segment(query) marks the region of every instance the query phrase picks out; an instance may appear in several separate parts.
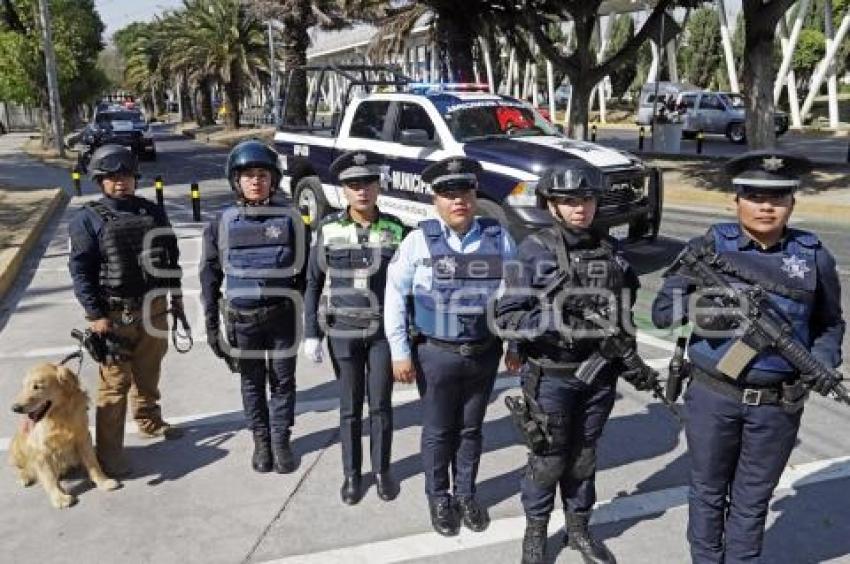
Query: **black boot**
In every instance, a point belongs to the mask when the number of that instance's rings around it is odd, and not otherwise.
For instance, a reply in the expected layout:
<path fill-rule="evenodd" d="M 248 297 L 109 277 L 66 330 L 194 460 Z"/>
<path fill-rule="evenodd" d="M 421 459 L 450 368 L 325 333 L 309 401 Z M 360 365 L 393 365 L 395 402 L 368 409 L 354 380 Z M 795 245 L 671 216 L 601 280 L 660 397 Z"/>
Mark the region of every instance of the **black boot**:
<path fill-rule="evenodd" d="M 475 532 L 481 532 L 487 529 L 490 523 L 490 519 L 487 510 L 480 505 L 475 498 L 471 497 L 457 497 L 457 507 L 463 524 L 469 529 Z"/>
<path fill-rule="evenodd" d="M 253 436 L 254 444 L 254 449 L 252 457 L 252 466 L 255 471 L 262 473 L 270 472 L 272 468 L 272 456 L 270 439 L 267 434 L 255 432 Z"/>
<path fill-rule="evenodd" d="M 460 520 L 458 512 L 450 496 L 439 498 L 429 499 L 429 506 L 432 525 L 436 532 L 444 536 L 453 536 L 458 534 L 460 526 Z"/>
<path fill-rule="evenodd" d="M 540 518 L 527 517 L 522 549 L 522 557 L 521 564 L 543 564 L 545 559 L 545 551 L 548 535 L 548 517 Z"/>
<path fill-rule="evenodd" d="M 590 517 L 590 513 L 575 513 L 565 512 L 565 526 L 567 535 L 566 544 L 569 548 L 579 551 L 583 559 L 586 564 L 616 564 L 616 559 L 603 543 L 593 538 L 589 531 L 588 525 Z"/>
<path fill-rule="evenodd" d="M 399 486 L 389 471 L 374 474 L 377 494 L 380 499 L 384 501 L 390 501 L 396 498 L 399 492 Z"/>
<path fill-rule="evenodd" d="M 361 500 L 361 476 L 358 472 L 357 474 L 347 475 L 340 490 L 341 500 L 348 505 L 355 505 Z"/>
<path fill-rule="evenodd" d="M 292 452 L 288 438 L 281 441 L 277 441 L 272 446 L 272 451 L 274 462 L 274 471 L 281 474 L 287 474 L 293 472 L 297 466 L 293 452 Z"/>

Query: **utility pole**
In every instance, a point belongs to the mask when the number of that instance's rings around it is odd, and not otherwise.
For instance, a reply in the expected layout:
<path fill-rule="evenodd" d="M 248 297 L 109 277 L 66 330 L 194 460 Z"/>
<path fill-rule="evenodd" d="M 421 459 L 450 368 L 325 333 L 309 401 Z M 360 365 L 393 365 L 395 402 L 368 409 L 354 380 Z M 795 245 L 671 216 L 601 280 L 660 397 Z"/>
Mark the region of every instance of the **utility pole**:
<path fill-rule="evenodd" d="M 61 107 L 54 49 L 53 50 L 51 23 L 48 0 L 39 0 L 39 13 L 44 45 L 49 102 L 56 148 L 60 157 L 65 157 Z"/>
<path fill-rule="evenodd" d="M 280 107 L 278 80 L 278 75 L 275 62 L 274 43 L 274 37 L 271 19 L 268 23 L 268 37 L 269 45 L 270 67 L 271 86 L 273 106 L 273 114 L 275 122 L 273 125 L 277 126 L 280 114 Z"/>

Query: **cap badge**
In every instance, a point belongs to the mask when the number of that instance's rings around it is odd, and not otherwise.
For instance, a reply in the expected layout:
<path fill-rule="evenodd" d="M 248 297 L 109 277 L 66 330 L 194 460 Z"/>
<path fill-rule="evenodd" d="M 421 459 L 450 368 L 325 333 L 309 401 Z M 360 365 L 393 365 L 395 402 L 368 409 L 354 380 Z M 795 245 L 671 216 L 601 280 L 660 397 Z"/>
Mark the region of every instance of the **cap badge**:
<path fill-rule="evenodd" d="M 358 153 L 353 156 L 353 160 L 354 164 L 358 166 L 362 166 L 366 164 L 368 159 L 368 156 L 364 153 Z"/>
<path fill-rule="evenodd" d="M 462 166 L 462 162 L 459 160 L 451 160 L 446 165 L 446 169 L 451 173 L 457 173 L 461 170 Z"/>
<path fill-rule="evenodd" d="M 765 171 L 772 172 L 776 172 L 783 168 L 784 164 L 784 160 L 774 156 L 763 159 L 762 166 Z"/>

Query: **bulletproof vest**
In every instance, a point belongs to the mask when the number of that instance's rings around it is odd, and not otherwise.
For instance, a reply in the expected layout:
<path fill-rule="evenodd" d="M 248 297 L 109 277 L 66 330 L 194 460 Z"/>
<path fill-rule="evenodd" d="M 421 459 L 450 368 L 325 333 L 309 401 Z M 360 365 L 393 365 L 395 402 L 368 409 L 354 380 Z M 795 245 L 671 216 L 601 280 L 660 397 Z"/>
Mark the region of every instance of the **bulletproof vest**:
<path fill-rule="evenodd" d="M 145 235 L 156 226 L 155 219 L 143 208 L 139 208 L 138 213 L 134 213 L 112 210 L 101 202 L 91 202 L 86 205 L 103 221 L 103 227 L 99 234 L 99 248 L 102 258 L 99 276 L 100 287 L 110 296 L 125 298 L 137 298 L 142 296 L 150 289 L 156 286 L 157 280 L 151 273 L 145 271 L 143 259 L 147 259 L 154 268 L 165 268 L 166 251 L 162 245 L 162 238 L 152 238 L 150 248 L 144 249 Z"/>
<path fill-rule="evenodd" d="M 403 226 L 392 218 L 380 217 L 366 229 L 362 228 L 355 222 L 341 215 L 338 220 L 323 224 L 322 229 L 323 252 L 320 256 L 324 258 L 326 270 L 326 294 L 329 300 L 330 311 L 342 316 L 347 308 L 363 312 L 372 308 L 374 315 L 380 315 L 384 299 L 387 267 L 403 237 Z"/>
<path fill-rule="evenodd" d="M 752 246 L 744 250 L 739 249 L 738 242 L 742 232 L 737 223 L 724 223 L 712 226 L 706 236 L 706 241 L 729 264 L 729 272 L 723 272 L 723 276 L 735 287 L 759 286 L 765 290 L 773 306 L 792 325 L 794 338 L 806 347 L 810 346 L 811 339 L 809 327 L 817 284 L 816 251 L 821 244 L 816 236 L 806 231 L 788 228 L 781 252 L 764 253 Z M 736 338 L 707 338 L 693 333 L 688 351 L 690 359 L 699 366 L 714 367 L 734 342 Z M 769 384 L 785 380 L 795 372 L 791 365 L 775 352 L 768 350 L 759 354 L 752 362 L 751 368 L 763 372 L 776 374 L 775 379 L 762 374 L 757 384 Z"/>
<path fill-rule="evenodd" d="M 291 289 L 295 284 L 295 274 L 292 269 L 296 255 L 295 248 L 297 241 L 291 216 L 283 213 L 273 215 L 266 212 L 276 205 L 252 207 L 232 206 L 223 212 L 220 222 L 219 242 L 226 285 L 225 296 L 236 307 L 257 307 L 265 304 L 285 301 L 285 297 L 274 290 Z"/>
<path fill-rule="evenodd" d="M 481 232 L 480 246 L 476 252 L 468 254 L 456 253 L 448 244 L 440 222 L 436 220 L 426 220 L 420 223 L 431 257 L 426 261 L 432 270 L 431 288 L 417 286 L 413 288 L 414 323 L 418 331 L 427 336 L 448 341 L 465 342 L 482 340 L 491 336 L 487 323 L 487 302 L 498 290 L 503 277 L 502 240 L 502 227 L 497 221 L 485 218 L 477 218 Z"/>
<path fill-rule="evenodd" d="M 591 247 L 585 244 L 568 247 L 560 228 L 556 226 L 533 235 L 539 244 L 551 252 L 557 261 L 559 271 L 552 275 L 557 276 L 561 271 L 567 274 L 566 282 L 558 293 L 562 295 L 562 326 L 564 330 L 554 335 L 547 335 L 548 346 L 539 347 L 544 356 L 580 361 L 588 357 L 600 344 L 598 335 L 600 328 L 599 323 L 589 320 L 587 315 L 595 315 L 604 320 L 620 321 L 621 326 L 623 292 L 625 281 L 624 263 L 619 260 L 613 243 L 607 239 L 590 239 Z"/>

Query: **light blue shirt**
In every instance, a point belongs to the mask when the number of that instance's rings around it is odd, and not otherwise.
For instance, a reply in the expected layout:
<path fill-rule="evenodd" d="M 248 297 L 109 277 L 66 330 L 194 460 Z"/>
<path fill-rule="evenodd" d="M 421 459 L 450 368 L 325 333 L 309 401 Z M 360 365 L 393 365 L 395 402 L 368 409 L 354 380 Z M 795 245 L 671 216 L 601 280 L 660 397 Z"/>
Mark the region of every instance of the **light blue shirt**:
<path fill-rule="evenodd" d="M 384 328 L 390 347 L 392 361 L 400 361 L 410 359 L 411 355 L 408 328 L 408 301 L 406 297 L 412 295 L 413 286 L 431 289 L 432 277 L 432 270 L 429 259 L 430 255 L 426 238 L 420 228 L 409 233 L 399 247 L 388 268 L 384 307 Z M 438 218 L 446 238 L 449 247 L 456 252 L 463 254 L 473 254 L 479 250 L 482 234 L 479 222 L 475 219 L 469 231 L 462 237 L 448 227 L 444 221 Z M 503 251 L 502 258 L 504 262 L 513 260 L 516 256 L 516 245 L 507 230 L 503 225 Z M 499 292 L 505 287 L 502 281 Z"/>

